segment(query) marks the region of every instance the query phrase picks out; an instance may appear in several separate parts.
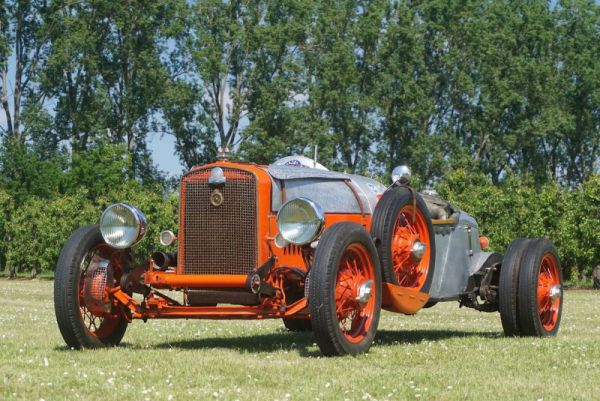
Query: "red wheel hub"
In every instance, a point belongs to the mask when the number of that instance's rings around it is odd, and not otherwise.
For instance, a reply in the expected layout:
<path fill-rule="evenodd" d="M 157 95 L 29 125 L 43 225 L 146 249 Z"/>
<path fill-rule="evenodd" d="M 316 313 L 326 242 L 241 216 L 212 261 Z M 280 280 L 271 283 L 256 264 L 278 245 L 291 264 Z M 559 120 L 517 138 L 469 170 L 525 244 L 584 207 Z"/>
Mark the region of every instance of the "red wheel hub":
<path fill-rule="evenodd" d="M 392 240 L 392 259 L 393 267 L 397 282 L 400 286 L 413 288 L 420 290 L 423 286 L 427 277 L 431 257 L 430 246 L 430 238 L 426 220 L 424 216 L 419 209 L 415 209 L 412 205 L 406 205 L 401 209 L 395 222 Z"/>
<path fill-rule="evenodd" d="M 538 271 L 537 293 L 538 311 L 542 325 L 546 331 L 550 331 L 554 329 L 557 323 L 562 301 L 562 291 L 558 267 L 558 263 L 554 255 L 547 253 L 543 258 Z"/>
<path fill-rule="evenodd" d="M 336 311 L 340 327 L 347 340 L 353 343 L 359 343 L 366 337 L 371 325 L 375 310 L 375 294 L 377 290 L 373 284 L 375 280 L 375 272 L 367 249 L 361 244 L 356 243 L 350 245 L 343 254 L 339 264 L 336 281 L 335 293 L 336 305 Z"/>

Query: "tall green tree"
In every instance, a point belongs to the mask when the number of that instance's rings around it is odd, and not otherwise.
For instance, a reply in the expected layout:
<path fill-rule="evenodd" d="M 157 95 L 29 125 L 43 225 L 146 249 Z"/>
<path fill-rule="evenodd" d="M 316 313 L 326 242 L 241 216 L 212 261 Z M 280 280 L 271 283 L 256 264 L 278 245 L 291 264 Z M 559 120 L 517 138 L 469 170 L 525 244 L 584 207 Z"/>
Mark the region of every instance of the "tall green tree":
<path fill-rule="evenodd" d="M 560 92 L 561 105 L 568 118 L 567 123 L 563 128 L 562 151 L 566 158 L 559 168 L 565 172 L 564 179 L 569 185 L 586 181 L 593 173 L 598 171 L 598 160 L 600 156 L 600 6 L 597 2 L 584 0 L 560 1 L 556 9 L 556 23 L 559 36 L 556 50 L 560 57 L 558 71 L 562 85 Z"/>
<path fill-rule="evenodd" d="M 25 1 L 9 0 L 0 2 L 0 72 L 2 76 L 0 84 L 1 101 L 4 115 L 4 123 L 1 127 L 6 139 L 23 143 L 27 136 L 26 129 L 23 125 L 22 114 L 27 103 L 32 104 L 38 102 L 40 96 L 36 86 L 41 66 L 46 55 L 48 39 L 42 30 L 44 25 L 43 16 L 47 8 L 47 0 L 29 0 Z"/>
<path fill-rule="evenodd" d="M 379 118 L 378 129 L 378 149 L 377 158 L 380 162 L 379 167 L 389 172 L 395 165 L 406 164 L 411 166 L 415 174 L 426 181 L 442 169 L 439 165 L 445 154 L 440 151 L 439 133 L 435 130 L 441 126 L 434 126 L 434 119 L 436 115 L 436 75 L 427 60 L 426 52 L 432 45 L 426 41 L 427 27 L 417 9 L 404 2 L 390 3 L 386 6 L 384 18 L 384 30 L 379 58 L 376 100 Z"/>
<path fill-rule="evenodd" d="M 269 0 L 232 1 L 202 0 L 189 5 L 188 37 L 180 42 L 181 55 L 185 68 L 172 68 L 184 71 L 172 85 L 164 111 L 177 143 L 177 150 L 187 167 L 214 158 L 217 146 L 228 147 L 232 150 L 241 150 L 241 155 L 261 163 L 283 152 L 283 147 L 292 142 L 289 137 L 301 133 L 294 105 L 298 103 L 297 97 L 302 97 L 303 72 L 299 48 L 306 42 L 307 29 L 311 16 L 311 2 L 296 0 L 277 1 Z M 176 59 L 173 64 L 182 65 L 181 59 Z"/>
<path fill-rule="evenodd" d="M 105 0 L 76 2 L 54 1 L 47 15 L 47 29 L 51 38 L 50 54 L 44 72 L 43 91 L 56 100 L 55 119 L 59 137 L 69 140 L 74 150 L 85 150 L 90 142 L 101 133 L 106 136 L 114 143 L 124 143 L 131 156 L 130 174 L 141 179 L 151 179 L 155 174 L 146 145 L 146 137 L 152 128 L 152 120 L 157 110 L 168 79 L 167 71 L 161 58 L 169 49 L 169 40 L 178 30 L 179 13 L 184 3 L 178 0 L 116 2 Z"/>
<path fill-rule="evenodd" d="M 290 0 L 288 1 L 268 1 L 263 9 L 258 9 L 255 18 L 259 21 L 265 21 L 257 26 L 248 41 L 251 47 L 253 71 L 251 88 L 248 94 L 248 125 L 243 132 L 242 153 L 247 159 L 268 164 L 277 158 L 291 154 L 302 154 L 323 140 L 324 127 L 320 120 L 310 120 L 307 85 L 310 78 L 306 67 L 304 50 L 310 46 L 310 27 L 318 2 Z"/>
<path fill-rule="evenodd" d="M 380 75 L 378 60 L 379 52 L 381 47 L 383 18 L 386 2 L 377 0 L 369 1 L 342 1 L 321 2 L 316 10 L 317 14 L 311 32 L 311 38 L 305 52 L 308 77 L 308 99 L 311 109 L 311 118 L 324 120 L 329 138 L 330 151 L 324 158 L 332 160 L 334 166 L 352 171 L 366 170 L 369 166 L 372 147 L 376 134 L 376 84 Z"/>

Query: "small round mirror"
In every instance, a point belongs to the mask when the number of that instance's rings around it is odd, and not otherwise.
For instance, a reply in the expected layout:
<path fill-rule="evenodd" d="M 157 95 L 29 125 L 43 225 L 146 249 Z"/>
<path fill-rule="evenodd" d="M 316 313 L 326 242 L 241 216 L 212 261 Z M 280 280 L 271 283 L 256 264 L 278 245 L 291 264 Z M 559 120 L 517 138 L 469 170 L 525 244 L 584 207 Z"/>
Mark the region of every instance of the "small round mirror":
<path fill-rule="evenodd" d="M 439 197 L 439 196 L 438 192 L 434 189 L 426 189 L 422 192 L 425 196 L 426 195 L 433 197 Z"/>
<path fill-rule="evenodd" d="M 391 175 L 392 177 L 392 183 L 398 183 L 402 185 L 409 185 L 411 180 L 411 171 L 408 166 L 404 165 L 402 165 L 394 168 Z"/>

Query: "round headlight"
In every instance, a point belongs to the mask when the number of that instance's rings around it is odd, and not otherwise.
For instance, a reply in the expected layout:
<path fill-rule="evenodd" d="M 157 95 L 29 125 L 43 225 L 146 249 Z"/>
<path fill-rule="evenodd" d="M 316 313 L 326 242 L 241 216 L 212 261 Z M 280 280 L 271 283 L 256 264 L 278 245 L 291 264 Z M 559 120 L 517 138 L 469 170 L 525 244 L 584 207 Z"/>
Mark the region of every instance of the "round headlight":
<path fill-rule="evenodd" d="M 104 211 L 100 219 L 100 231 L 106 243 L 117 249 L 126 249 L 138 243 L 145 235 L 147 226 L 147 222 L 143 213 L 135 207 L 122 203 L 118 203 L 110 206 Z"/>
<path fill-rule="evenodd" d="M 277 217 L 277 221 L 279 232 L 284 239 L 290 243 L 297 245 L 304 245 L 309 243 L 318 237 L 322 230 L 324 221 L 324 216 L 322 210 L 317 204 L 310 200 L 305 198 L 298 198 L 286 202 L 281 208 Z"/>

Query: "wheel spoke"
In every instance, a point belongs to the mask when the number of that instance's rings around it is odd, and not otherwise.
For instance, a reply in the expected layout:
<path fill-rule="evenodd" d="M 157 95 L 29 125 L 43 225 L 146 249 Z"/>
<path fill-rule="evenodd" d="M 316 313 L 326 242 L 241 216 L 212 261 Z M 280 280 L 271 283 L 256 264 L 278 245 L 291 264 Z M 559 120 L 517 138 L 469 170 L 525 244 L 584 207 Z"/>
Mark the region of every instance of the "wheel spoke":
<path fill-rule="evenodd" d="M 413 223 L 413 209 L 412 205 L 407 205 L 401 211 L 394 226 L 392 238 L 392 265 L 397 281 L 400 286 L 416 288 L 421 288 L 424 284 L 430 259 L 429 247 L 427 247 L 426 254 L 419 260 L 414 260 L 412 254 L 412 250 L 415 243 L 419 242 L 423 242 L 429 245 L 429 235 L 426 220 L 418 210 L 414 217 Z"/>
<path fill-rule="evenodd" d="M 110 261 L 110 265 L 116 274 L 115 278 L 118 279 L 120 270 L 120 255 L 111 248 L 104 245 L 101 245 L 89 251 L 83 259 L 80 265 L 80 269 L 81 273 L 79 279 L 79 302 L 82 320 L 85 327 L 90 335 L 97 337 L 102 339 L 111 334 L 120 319 L 119 314 L 114 310 L 100 316 L 96 316 L 89 308 L 86 304 L 85 295 L 85 282 L 88 277 L 88 272 L 93 261 L 101 258 Z M 118 268 L 114 269 L 115 265 Z"/>
<path fill-rule="evenodd" d="M 558 269 L 558 264 L 555 258 L 552 254 L 548 253 L 543 257 L 538 270 L 537 292 L 538 310 L 540 321 L 543 327 L 546 331 L 550 331 L 554 329 L 557 323 L 561 305 L 561 301 L 562 295 L 557 297 L 552 298 L 552 294 L 556 287 L 561 285 Z"/>
<path fill-rule="evenodd" d="M 354 343 L 360 342 L 367 334 L 374 308 L 374 300 L 373 295 L 365 305 L 361 304 L 357 299 L 361 286 L 368 281 L 374 279 L 374 270 L 367 250 L 362 244 L 351 244 L 341 258 L 337 274 L 335 294 L 335 299 L 336 303 L 335 307 L 339 326 L 341 331 L 347 340 Z"/>

